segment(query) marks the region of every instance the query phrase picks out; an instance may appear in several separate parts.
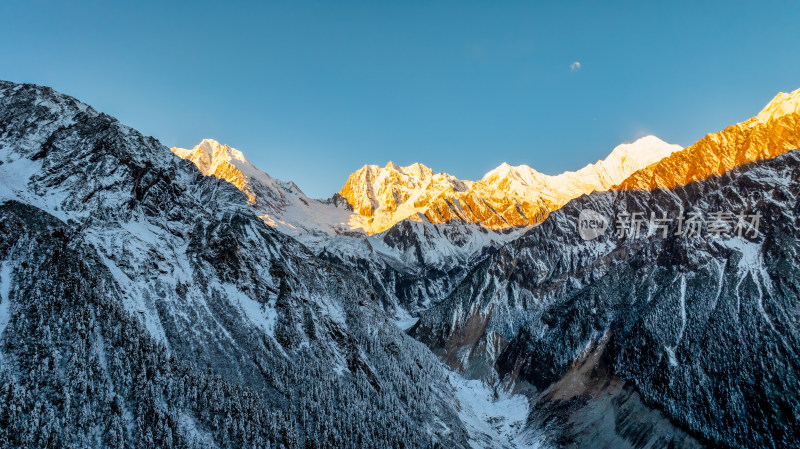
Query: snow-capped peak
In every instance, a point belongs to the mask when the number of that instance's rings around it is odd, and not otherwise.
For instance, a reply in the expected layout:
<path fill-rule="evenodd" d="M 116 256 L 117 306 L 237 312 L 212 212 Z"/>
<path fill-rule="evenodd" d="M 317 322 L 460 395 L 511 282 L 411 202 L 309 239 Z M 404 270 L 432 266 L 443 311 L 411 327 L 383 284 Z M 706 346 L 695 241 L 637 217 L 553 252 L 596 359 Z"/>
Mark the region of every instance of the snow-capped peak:
<path fill-rule="evenodd" d="M 477 182 L 462 180 L 446 173 L 437 173 L 420 162 L 401 167 L 390 160 L 385 166 L 367 165 L 351 174 L 339 194 L 352 208 L 352 212 L 336 206 L 336 201 L 322 202 L 308 198 L 294 184 L 277 180 L 256 168 L 240 151 L 211 139 L 205 139 L 192 149 L 172 148 L 175 154 L 196 164 L 203 174 L 215 176 L 232 183 L 248 196 L 251 202 L 262 208 L 263 218 L 270 224 L 286 227 L 286 231 L 296 236 L 302 228 L 314 233 L 334 234 L 354 230 L 371 234 L 383 232 L 404 219 L 423 220 L 439 224 L 455 220 L 479 224 L 492 230 L 537 224 L 553 210 L 581 194 L 606 190 L 621 182 L 634 172 L 680 149 L 678 145 L 671 145 L 654 136 L 646 136 L 634 142 L 617 146 L 607 158 L 576 171 L 553 176 L 543 174 L 526 165 L 512 166 L 504 162 Z"/>
<path fill-rule="evenodd" d="M 176 148 L 172 148 L 173 153 L 184 159 L 190 160 L 206 175 L 214 175 L 218 170 L 220 165 L 231 164 L 244 174 L 251 177 L 258 178 L 266 177 L 272 179 L 267 174 L 259 170 L 245 157 L 243 153 L 228 145 L 221 144 L 215 140 L 206 138 L 197 145 L 191 149 Z"/>
<path fill-rule="evenodd" d="M 619 184 L 636 171 L 660 160 L 675 152 L 682 150 L 682 146 L 668 143 L 653 135 L 648 135 L 633 142 L 619 145 L 613 149 L 609 156 L 593 165 L 589 165 L 582 170 L 592 169 L 600 172 L 604 171 L 610 183 L 606 188 Z"/>
<path fill-rule="evenodd" d="M 494 169 L 486 173 L 482 179 L 497 178 L 501 178 L 517 176 L 529 177 L 530 176 L 545 176 L 540 173 L 529 166 L 524 164 L 513 166 L 505 162 Z"/>
<path fill-rule="evenodd" d="M 383 168 L 375 165 L 367 165 L 350 175 L 339 195 L 346 199 L 358 215 L 369 219 L 374 232 L 380 232 L 389 228 L 401 220 L 423 214 L 430 207 L 431 201 L 448 192 L 462 191 L 466 189 L 464 182 L 448 174 L 435 172 L 421 163 L 416 163 L 403 167 L 390 162 Z"/>
<path fill-rule="evenodd" d="M 281 181 L 256 168 L 240 151 L 211 139 L 204 139 L 192 149 L 172 148 L 171 151 L 178 156 L 193 162 L 204 175 L 213 176 L 231 183 L 246 195 L 262 219 L 268 224 L 277 228 L 283 232 L 296 237 L 304 235 L 331 235 L 346 231 L 360 231 L 364 229 L 364 220 L 350 211 L 332 204 L 309 198 L 292 182 Z"/>
<path fill-rule="evenodd" d="M 800 114 L 800 88 L 790 93 L 781 92 L 776 95 L 755 118 L 755 123 L 766 123 L 782 116 L 790 114 Z"/>
<path fill-rule="evenodd" d="M 683 148 L 677 145 L 671 145 L 654 136 L 646 136 L 632 143 L 617 146 L 607 158 L 594 164 L 590 164 L 575 172 L 566 172 L 556 176 L 545 175 L 526 165 L 513 166 L 503 163 L 476 182 L 458 179 L 446 173 L 436 173 L 419 162 L 402 168 L 391 161 L 385 167 L 366 165 L 351 175 L 339 194 L 347 200 L 357 214 L 368 219 L 374 232 L 380 232 L 407 218 L 425 219 L 437 223 L 459 220 L 476 223 L 492 229 L 499 229 L 537 224 L 552 210 L 561 206 L 571 199 L 586 193 L 606 190 L 621 182 L 634 172 Z"/>
<path fill-rule="evenodd" d="M 796 131 L 800 126 L 800 88 L 790 93 L 779 93 L 754 117 L 726 128 L 718 132 L 708 134 L 692 145 L 634 173 L 617 186 L 622 189 L 635 190 L 661 188 L 669 189 L 723 174 L 741 165 L 772 158 L 785 152 L 800 148 L 800 135 Z"/>
<path fill-rule="evenodd" d="M 682 149 L 682 146 L 669 144 L 655 136 L 649 135 L 632 142 L 619 145 L 604 159 L 573 172 L 566 172 L 553 176 L 543 174 L 526 165 L 513 166 L 504 163 L 488 173 L 477 183 L 484 187 L 492 187 L 522 198 L 541 198 L 552 207 L 559 207 L 575 197 L 594 191 L 605 191 L 618 184 L 638 170 L 658 161 L 671 154 Z"/>

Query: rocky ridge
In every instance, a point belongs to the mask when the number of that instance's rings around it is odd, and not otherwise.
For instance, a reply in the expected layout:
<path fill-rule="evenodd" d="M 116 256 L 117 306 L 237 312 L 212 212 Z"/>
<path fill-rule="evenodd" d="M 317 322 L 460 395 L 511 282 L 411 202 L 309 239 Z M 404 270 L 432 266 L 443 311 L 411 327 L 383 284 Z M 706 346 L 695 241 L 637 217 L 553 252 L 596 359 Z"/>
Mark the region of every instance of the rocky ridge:
<path fill-rule="evenodd" d="M 618 188 L 628 190 L 646 190 L 658 188 L 665 188 L 669 189 L 723 174 L 735 168 L 751 162 L 766 160 L 800 147 L 800 89 L 790 93 L 780 93 L 766 105 L 764 109 L 751 119 L 728 127 L 721 131 L 707 135 L 691 146 L 637 172 L 620 184 Z"/>

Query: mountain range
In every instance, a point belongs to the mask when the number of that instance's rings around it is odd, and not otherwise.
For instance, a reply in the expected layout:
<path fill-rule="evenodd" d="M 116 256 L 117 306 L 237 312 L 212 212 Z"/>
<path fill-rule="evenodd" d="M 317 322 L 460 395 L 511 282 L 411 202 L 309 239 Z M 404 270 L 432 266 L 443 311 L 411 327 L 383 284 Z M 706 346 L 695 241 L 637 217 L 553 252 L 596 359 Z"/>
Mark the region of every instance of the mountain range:
<path fill-rule="evenodd" d="M 800 321 L 798 239 L 800 148 L 800 91 L 778 95 L 755 117 L 706 136 L 685 149 L 650 136 L 614 148 L 606 159 L 551 177 L 526 166 L 500 165 L 478 181 L 461 180 L 419 164 L 361 167 L 328 199 L 310 199 L 293 182 L 276 179 L 252 165 L 240 151 L 207 138 L 191 149 L 169 148 L 87 105 L 46 87 L 0 81 L 0 398 L 0 447 L 406 447 L 457 448 L 638 447 L 797 447 L 800 443 Z M 580 231 L 587 210 L 601 226 L 596 238 L 584 239 Z M 687 216 L 702 217 L 703 233 L 686 232 Z M 630 230 L 635 216 L 648 218 L 641 234 Z M 735 217 L 751 219 L 744 229 Z"/>
<path fill-rule="evenodd" d="M 349 176 L 343 188 L 327 200 L 310 199 L 294 183 L 278 180 L 253 166 L 240 151 L 206 138 L 192 149 L 172 148 L 173 153 L 194 163 L 201 173 L 229 182 L 242 191 L 265 223 L 299 240 L 318 254 L 349 261 L 349 265 L 371 273 L 366 276 L 380 292 L 386 292 L 382 301 L 397 319 L 406 323 L 453 288 L 482 256 L 517 237 L 571 199 L 591 192 L 608 190 L 635 172 L 681 149 L 679 145 L 670 145 L 654 136 L 646 136 L 634 142 L 617 146 L 607 158 L 576 171 L 553 176 L 544 175 L 525 165 L 514 167 L 504 164 L 488 173 L 479 181 L 460 180 L 448 174 L 435 172 L 420 163 L 401 168 L 390 162 L 384 167 L 366 165 Z M 398 285 L 398 272 L 404 278 Z"/>
<path fill-rule="evenodd" d="M 654 136 L 646 136 L 632 143 L 619 145 L 603 160 L 590 164 L 575 172 L 567 172 L 554 176 L 545 175 L 525 165 L 513 167 L 505 163 L 491 171 L 478 181 L 461 180 L 445 173 L 437 173 L 419 162 L 402 168 L 390 162 L 384 167 L 366 165 L 350 175 L 342 189 L 330 199 L 322 201 L 309 199 L 294 183 L 277 180 L 253 166 L 240 151 L 206 138 L 192 149 L 172 148 L 173 153 L 194 163 L 202 173 L 230 182 L 247 195 L 249 201 L 261 209 L 265 221 L 287 233 L 302 234 L 336 234 L 361 233 L 371 235 L 385 231 L 405 219 L 441 224 L 455 221 L 477 224 L 494 231 L 538 224 L 552 211 L 581 195 L 607 190 L 619 184 L 634 173 L 682 149 L 679 145 L 670 145 Z"/>

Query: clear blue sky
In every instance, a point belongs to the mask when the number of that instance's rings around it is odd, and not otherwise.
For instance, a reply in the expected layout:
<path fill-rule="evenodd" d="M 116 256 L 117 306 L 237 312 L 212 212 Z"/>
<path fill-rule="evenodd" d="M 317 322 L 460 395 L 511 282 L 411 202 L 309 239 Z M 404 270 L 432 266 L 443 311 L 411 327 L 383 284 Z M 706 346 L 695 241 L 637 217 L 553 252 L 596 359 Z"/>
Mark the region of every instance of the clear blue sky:
<path fill-rule="evenodd" d="M 207 136 L 240 149 L 260 168 L 277 177 L 294 181 L 312 197 L 329 197 L 343 185 L 348 174 L 367 163 L 384 165 L 389 159 L 402 165 L 417 161 L 465 179 L 476 179 L 502 162 L 527 164 L 547 174 L 575 169 L 605 156 L 616 144 L 652 133 L 672 143 L 689 145 L 703 135 L 756 114 L 777 92 L 800 88 L 800 2 L 580 2 L 390 2 L 210 2 L 109 2 L 0 0 L 0 79 L 49 85 L 90 104 L 170 146 L 191 147 Z"/>

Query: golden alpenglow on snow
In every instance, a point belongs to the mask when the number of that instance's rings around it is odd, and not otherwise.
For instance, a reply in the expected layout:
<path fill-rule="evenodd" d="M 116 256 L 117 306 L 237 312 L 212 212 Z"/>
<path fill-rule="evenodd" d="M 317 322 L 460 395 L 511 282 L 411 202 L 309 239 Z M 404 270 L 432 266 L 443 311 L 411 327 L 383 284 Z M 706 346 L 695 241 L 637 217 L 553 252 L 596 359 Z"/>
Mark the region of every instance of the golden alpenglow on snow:
<path fill-rule="evenodd" d="M 654 136 L 646 136 L 632 143 L 617 145 L 607 158 L 574 171 L 552 176 L 540 173 L 526 165 L 512 166 L 504 164 L 492 170 L 479 181 L 460 180 L 446 173 L 437 173 L 419 162 L 402 168 L 391 162 L 384 167 L 366 165 L 349 176 L 338 195 L 350 205 L 351 214 L 337 207 L 335 199 L 323 202 L 308 198 L 293 184 L 276 180 L 253 166 L 239 151 L 208 138 L 192 149 L 171 148 L 175 154 L 194 163 L 205 175 L 212 175 L 232 183 L 257 204 L 262 201 L 274 204 L 276 196 L 284 203 L 263 217 L 268 223 L 293 228 L 307 226 L 312 214 L 325 231 L 363 231 L 370 235 L 385 231 L 404 219 L 442 223 L 457 221 L 478 224 L 494 231 L 538 224 L 552 212 L 580 195 L 607 190 L 620 183 L 633 173 L 682 149 L 679 145 L 671 145 Z M 268 186 L 275 195 L 271 198 L 258 198 L 252 183 Z"/>
<path fill-rule="evenodd" d="M 800 147 L 800 88 L 789 94 L 780 92 L 758 115 L 746 121 L 729 126 L 722 131 L 708 134 L 693 145 L 639 171 L 632 175 L 618 187 L 622 189 L 647 189 L 664 188 L 669 189 L 723 174 L 742 165 L 771 158 Z"/>

